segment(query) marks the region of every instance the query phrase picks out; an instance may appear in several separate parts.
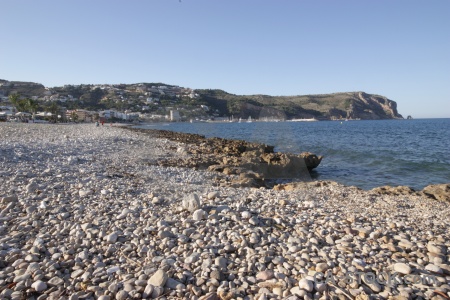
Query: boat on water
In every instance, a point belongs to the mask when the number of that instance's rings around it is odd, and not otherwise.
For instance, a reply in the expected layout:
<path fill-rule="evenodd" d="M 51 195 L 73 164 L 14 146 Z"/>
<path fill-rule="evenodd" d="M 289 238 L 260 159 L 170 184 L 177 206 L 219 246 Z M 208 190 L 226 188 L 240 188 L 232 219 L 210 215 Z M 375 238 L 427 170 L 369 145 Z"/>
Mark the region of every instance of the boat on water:
<path fill-rule="evenodd" d="M 190 119 L 190 123 L 203 123 L 208 121 L 202 119 L 196 118 L 194 119 Z"/>
<path fill-rule="evenodd" d="M 292 119 L 287 121 L 294 122 L 311 122 L 318 121 L 318 120 L 314 118 L 309 118 L 311 119 Z"/>
<path fill-rule="evenodd" d="M 247 121 L 247 123 L 252 123 L 252 119 L 250 115 Z"/>

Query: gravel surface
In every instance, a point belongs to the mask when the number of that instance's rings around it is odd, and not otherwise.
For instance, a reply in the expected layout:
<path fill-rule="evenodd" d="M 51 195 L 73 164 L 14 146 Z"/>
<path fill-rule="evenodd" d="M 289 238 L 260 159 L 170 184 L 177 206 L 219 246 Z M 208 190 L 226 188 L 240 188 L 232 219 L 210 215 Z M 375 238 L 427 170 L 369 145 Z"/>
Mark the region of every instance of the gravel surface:
<path fill-rule="evenodd" d="M 449 203 L 414 195 L 396 196 L 382 195 L 330 182 L 313 182 L 291 191 L 219 186 L 216 173 L 183 168 L 158 166 L 155 162 L 172 157 L 185 159 L 189 154 L 175 149 L 182 149 L 182 144 L 114 126 L 26 124 L 0 123 L 0 299 L 313 299 L 448 299 L 450 295 L 450 208 Z"/>

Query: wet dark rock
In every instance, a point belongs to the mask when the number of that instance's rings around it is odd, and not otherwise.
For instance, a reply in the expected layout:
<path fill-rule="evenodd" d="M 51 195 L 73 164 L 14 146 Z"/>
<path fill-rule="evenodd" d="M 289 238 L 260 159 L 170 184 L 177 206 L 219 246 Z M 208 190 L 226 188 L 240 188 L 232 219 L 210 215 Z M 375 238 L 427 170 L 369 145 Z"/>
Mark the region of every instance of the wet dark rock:
<path fill-rule="evenodd" d="M 395 187 L 389 186 L 381 186 L 383 187 L 378 187 L 371 190 L 373 193 L 387 195 L 391 195 L 395 196 L 402 195 L 412 195 L 416 193 L 417 192 L 413 189 L 407 186 L 399 186 Z"/>
<path fill-rule="evenodd" d="M 228 175 L 237 175 L 240 177 L 231 181 L 231 186 L 259 187 L 263 186 L 270 187 L 266 180 L 281 179 L 311 181 L 309 171 L 319 166 L 323 157 L 307 152 L 297 155 L 286 153 L 275 153 L 273 146 L 237 140 L 233 140 L 218 138 L 206 138 L 202 135 L 176 132 L 161 130 L 146 130 L 129 128 L 129 129 L 138 131 L 153 135 L 159 138 L 164 138 L 174 141 L 184 143 L 186 147 L 178 151 L 188 154 L 183 157 L 168 157 L 152 163 L 162 166 L 170 166 L 185 167 L 219 172 Z"/>
<path fill-rule="evenodd" d="M 442 201 L 450 201 L 450 184 L 438 184 L 436 185 L 430 185 L 426 187 L 422 190 L 422 193 L 431 198 Z"/>

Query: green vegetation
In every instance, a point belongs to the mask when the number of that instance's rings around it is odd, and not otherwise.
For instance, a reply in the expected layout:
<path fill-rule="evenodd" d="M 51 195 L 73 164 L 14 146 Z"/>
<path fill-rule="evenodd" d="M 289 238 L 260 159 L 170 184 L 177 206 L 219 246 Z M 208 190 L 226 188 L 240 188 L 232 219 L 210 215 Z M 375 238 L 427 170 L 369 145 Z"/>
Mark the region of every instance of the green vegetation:
<path fill-rule="evenodd" d="M 33 113 L 37 112 L 39 106 L 38 103 L 30 98 L 21 98 L 19 94 L 15 93 L 17 94 L 10 94 L 8 98 L 12 105 L 14 105 L 19 112 L 26 112 Z"/>
<path fill-rule="evenodd" d="M 54 102 L 51 103 L 45 107 L 45 111 L 50 112 L 52 115 L 50 119 L 52 120 L 50 121 L 57 122 L 58 120 L 58 115 L 62 114 L 61 113 L 61 108 Z"/>
<path fill-rule="evenodd" d="M 179 109 L 181 116 L 187 118 L 200 117 L 205 118 L 222 117 L 249 118 L 293 118 L 339 119 L 344 118 L 379 119 L 401 118 L 396 109 L 396 103 L 382 96 L 358 92 L 294 96 L 244 95 L 234 95 L 218 89 L 203 89 L 195 90 L 159 83 L 150 83 L 103 85 L 69 85 L 47 89 L 39 84 L 1 81 L 0 92 L 4 95 L 8 95 L 18 110 L 33 112 L 41 110 L 50 103 L 55 103 L 60 107 L 71 110 L 76 109 L 85 109 L 95 111 L 110 109 L 121 111 L 125 110 L 153 114 L 168 114 L 169 109 Z M 30 100 L 36 97 L 38 101 Z"/>
<path fill-rule="evenodd" d="M 371 95 L 360 92 L 340 93 L 317 95 L 291 96 L 246 95 L 242 96 L 227 93 L 221 90 L 195 90 L 200 96 L 200 100 L 207 102 L 210 106 L 218 109 L 222 115 L 232 115 L 245 118 L 251 116 L 257 115 L 262 108 L 269 108 L 284 114 L 289 118 L 302 118 L 333 119 L 346 118 L 377 119 L 402 118 L 395 109 L 396 104 L 392 110 L 388 103 L 396 103 L 382 96 L 376 95 Z"/>

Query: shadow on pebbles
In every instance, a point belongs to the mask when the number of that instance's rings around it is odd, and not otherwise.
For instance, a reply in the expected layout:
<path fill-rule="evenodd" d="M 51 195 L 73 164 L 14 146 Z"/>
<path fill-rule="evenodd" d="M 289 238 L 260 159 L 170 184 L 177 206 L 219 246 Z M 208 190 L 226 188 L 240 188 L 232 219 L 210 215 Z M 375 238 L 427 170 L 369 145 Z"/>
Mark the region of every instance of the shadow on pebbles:
<path fill-rule="evenodd" d="M 223 173 L 158 164 L 165 159 L 185 161 L 189 154 L 185 143 L 112 126 L 97 127 L 91 125 L 2 124 L 0 130 L 0 299 L 325 299 L 446 299 L 450 296 L 449 235 L 450 210 L 448 202 L 433 200 L 420 194 L 387 194 L 347 187 L 331 182 L 307 182 L 290 189 L 247 188 L 221 184 Z"/>

